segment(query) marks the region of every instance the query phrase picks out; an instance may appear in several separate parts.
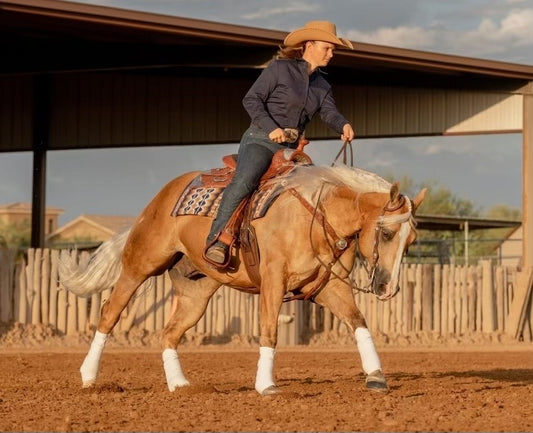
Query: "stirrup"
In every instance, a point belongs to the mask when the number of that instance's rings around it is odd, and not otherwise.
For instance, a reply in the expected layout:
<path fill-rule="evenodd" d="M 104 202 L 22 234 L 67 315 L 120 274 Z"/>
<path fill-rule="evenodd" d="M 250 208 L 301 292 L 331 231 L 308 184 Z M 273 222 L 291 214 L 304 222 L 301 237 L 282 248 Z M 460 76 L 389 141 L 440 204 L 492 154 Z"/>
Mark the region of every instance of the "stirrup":
<path fill-rule="evenodd" d="M 222 269 L 226 268 L 230 264 L 231 255 L 229 254 L 230 246 L 222 242 L 217 238 L 214 241 L 207 245 L 203 252 L 203 257 L 205 261 L 217 268 Z"/>

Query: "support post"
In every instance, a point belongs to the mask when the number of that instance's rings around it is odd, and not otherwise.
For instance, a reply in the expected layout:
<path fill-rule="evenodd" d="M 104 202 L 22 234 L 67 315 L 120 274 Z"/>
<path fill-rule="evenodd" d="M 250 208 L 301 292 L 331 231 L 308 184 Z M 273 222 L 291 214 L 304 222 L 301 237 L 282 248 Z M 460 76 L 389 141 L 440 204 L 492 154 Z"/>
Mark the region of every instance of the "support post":
<path fill-rule="evenodd" d="M 523 259 L 522 266 L 527 269 L 533 266 L 533 82 L 530 82 L 525 91 L 523 97 L 523 179 L 522 185 L 523 191 L 522 195 L 523 199 L 522 210 L 523 240 Z"/>
<path fill-rule="evenodd" d="M 48 76 L 39 76 L 34 77 L 34 90 L 33 95 L 34 99 L 33 120 L 33 173 L 32 206 L 31 243 L 31 248 L 43 248 L 45 237 L 45 216 L 46 170 L 46 153 L 49 143 L 50 117 L 50 80 Z"/>

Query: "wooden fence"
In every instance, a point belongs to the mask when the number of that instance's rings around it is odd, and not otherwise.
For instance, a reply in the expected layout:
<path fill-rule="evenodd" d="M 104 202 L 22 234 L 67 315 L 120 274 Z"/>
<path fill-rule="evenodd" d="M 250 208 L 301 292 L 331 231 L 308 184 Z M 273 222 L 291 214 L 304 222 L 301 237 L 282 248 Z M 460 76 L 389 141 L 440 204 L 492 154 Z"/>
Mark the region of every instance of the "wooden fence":
<path fill-rule="evenodd" d="M 401 273 L 401 292 L 390 301 L 382 302 L 371 294 L 355 293 L 355 300 L 367 320 L 371 332 L 389 335 L 404 335 L 425 331 L 446 337 L 480 332 L 484 333 L 497 332 L 516 335 L 515 323 L 509 323 L 509 315 L 517 284 L 517 272 L 515 268 L 492 265 L 489 260 L 475 266 L 404 264 Z M 97 323 L 102 303 L 109 295 L 109 290 L 84 299 L 64 290 L 58 280 L 58 259 L 61 251 L 52 249 L 28 249 L 26 255 L 17 257 L 15 250 L 0 249 L 0 322 L 49 325 L 64 335 L 92 332 Z M 224 286 L 210 300 L 206 313 L 195 327 L 188 332 L 218 342 L 228 341 L 235 335 L 253 339 L 259 336 L 259 297 L 234 290 Z M 137 328 L 150 332 L 161 330 L 169 319 L 172 291 L 170 279 L 166 273 L 147 282 L 136 294 L 124 312 L 116 329 L 122 332 Z M 280 345 L 304 344 L 324 334 L 344 332 L 345 326 L 327 310 L 308 301 L 293 301 L 283 305 L 281 319 L 280 324 Z M 69 252 L 64 249 L 63 254 L 75 254 L 78 261 L 89 260 L 89 252 Z M 356 281 L 361 281 L 361 275 L 355 274 Z M 532 339 L 530 330 L 526 338 Z"/>

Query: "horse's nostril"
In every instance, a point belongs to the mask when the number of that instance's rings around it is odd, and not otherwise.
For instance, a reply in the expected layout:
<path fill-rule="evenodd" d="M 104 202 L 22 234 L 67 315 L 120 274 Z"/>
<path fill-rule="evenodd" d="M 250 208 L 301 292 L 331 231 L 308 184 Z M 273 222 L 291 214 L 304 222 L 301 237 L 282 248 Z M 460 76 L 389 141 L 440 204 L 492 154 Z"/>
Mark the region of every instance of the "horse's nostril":
<path fill-rule="evenodd" d="M 380 297 L 387 293 L 387 284 L 382 282 L 377 281 L 373 284 L 372 289 L 372 293 L 377 296 Z"/>

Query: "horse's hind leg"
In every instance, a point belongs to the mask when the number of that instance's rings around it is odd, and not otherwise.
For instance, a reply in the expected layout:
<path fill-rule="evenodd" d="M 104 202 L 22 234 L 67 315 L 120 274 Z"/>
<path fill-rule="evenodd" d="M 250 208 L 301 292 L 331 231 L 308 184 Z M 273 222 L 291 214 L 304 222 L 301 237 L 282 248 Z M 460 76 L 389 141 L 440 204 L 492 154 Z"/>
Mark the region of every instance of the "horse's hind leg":
<path fill-rule="evenodd" d="M 347 285 L 335 280 L 328 284 L 320 294 L 316 297 L 316 302 L 330 310 L 333 314 L 347 325 L 354 335 L 361 361 L 363 370 L 367 376 L 366 379 L 366 388 L 382 392 L 388 392 L 388 387 L 385 378 L 383 375 L 380 359 L 369 331 L 365 320 L 362 314 L 355 304 L 351 288 Z"/>
<path fill-rule="evenodd" d="M 169 271 L 169 275 L 172 281 L 175 294 L 175 299 L 173 305 L 173 313 L 162 334 L 163 364 L 168 387 L 171 392 L 175 391 L 178 387 L 190 385 L 184 374 L 178 356 L 177 347 L 185 332 L 196 324 L 205 312 L 208 303 L 211 297 L 222 284 L 213 279 L 206 277 L 195 280 L 190 279 L 180 273 L 179 269 L 174 268 Z"/>
<path fill-rule="evenodd" d="M 80 368 L 82 380 L 82 385 L 84 388 L 89 387 L 95 384 L 99 371 L 100 361 L 108 336 L 118 321 L 121 313 L 126 306 L 136 290 L 142 282 L 135 282 L 126 278 L 123 272 L 114 287 L 109 299 L 104 304 L 101 309 L 101 316 L 92 342 L 89 350 Z"/>

